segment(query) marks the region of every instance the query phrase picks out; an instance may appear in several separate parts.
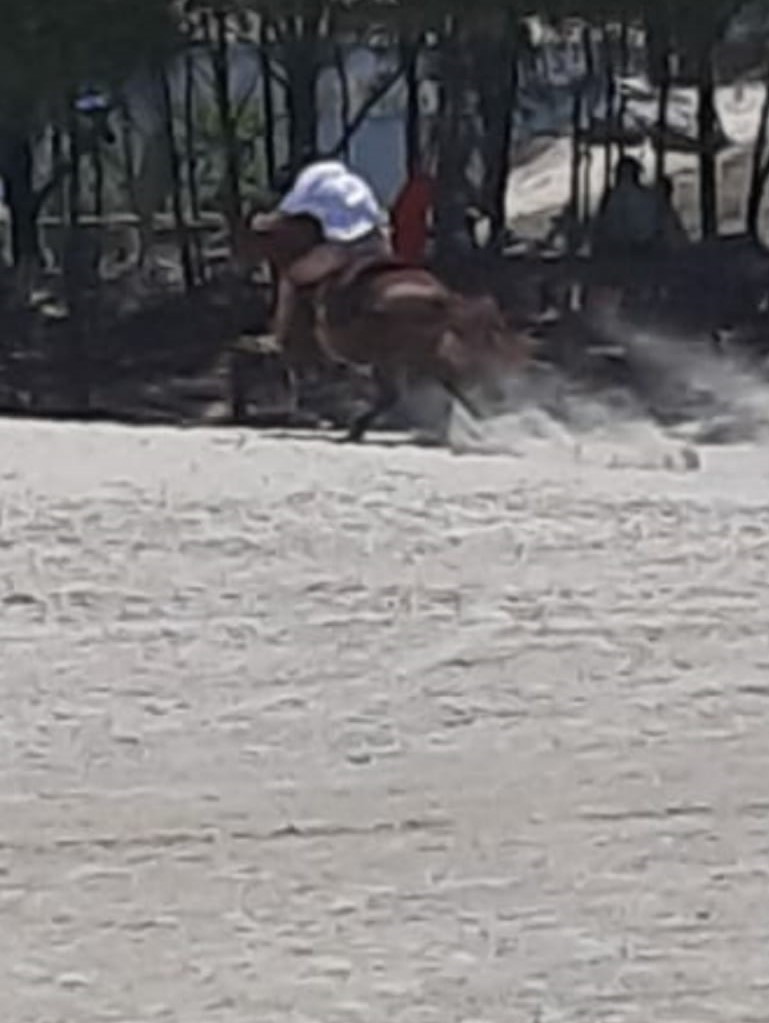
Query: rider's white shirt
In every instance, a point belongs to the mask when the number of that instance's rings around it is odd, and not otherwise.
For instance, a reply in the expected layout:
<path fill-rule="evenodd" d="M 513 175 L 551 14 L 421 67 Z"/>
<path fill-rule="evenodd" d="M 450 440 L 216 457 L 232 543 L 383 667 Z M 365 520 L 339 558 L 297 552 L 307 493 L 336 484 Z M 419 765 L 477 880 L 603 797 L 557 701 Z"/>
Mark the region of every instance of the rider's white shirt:
<path fill-rule="evenodd" d="M 341 162 L 329 160 L 314 163 L 300 173 L 291 189 L 281 202 L 278 209 L 289 215 L 304 214 L 312 215 L 321 223 L 326 240 L 342 242 L 353 242 L 387 225 L 387 217 L 368 184 Z"/>

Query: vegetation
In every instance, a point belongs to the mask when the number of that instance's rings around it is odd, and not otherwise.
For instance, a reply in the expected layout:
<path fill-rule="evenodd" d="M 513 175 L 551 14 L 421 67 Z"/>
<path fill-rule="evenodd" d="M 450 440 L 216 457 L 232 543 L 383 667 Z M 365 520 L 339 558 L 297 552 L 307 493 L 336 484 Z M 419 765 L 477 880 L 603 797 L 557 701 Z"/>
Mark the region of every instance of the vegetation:
<path fill-rule="evenodd" d="M 0 0 L 0 171 L 10 215 L 9 262 L 24 283 L 31 279 L 40 261 L 39 222 L 45 212 L 68 226 L 62 262 L 70 311 L 77 309 L 89 258 L 83 253 L 84 224 L 131 212 L 139 218 L 145 248 L 151 244 L 154 215 L 169 210 L 188 291 L 208 278 L 200 240 L 201 221 L 216 214 L 232 230 L 249 206 L 269 202 L 277 189 L 318 149 L 321 82 L 334 75 L 340 110 L 339 136 L 323 152 L 345 157 L 371 111 L 392 99 L 403 112 L 404 147 L 410 165 L 428 161 L 437 173 L 436 230 L 439 248 L 452 234 L 469 203 L 488 218 L 490 246 L 504 235 L 506 190 L 520 109 L 521 83 L 547 79 L 540 43 L 544 33 L 569 42 L 582 56 L 581 71 L 568 83 L 572 112 L 573 154 L 570 238 L 577 239 L 592 211 L 585 192 L 585 170 L 598 142 L 603 148 L 607 184 L 615 156 L 633 140 L 620 79 L 640 52 L 658 106 L 653 136 L 658 176 L 665 174 L 670 146 L 682 144 L 668 124 L 671 92 L 680 83 L 697 88 L 697 138 L 690 141 L 698 156 L 701 233 L 707 237 L 719 230 L 718 151 L 722 141 L 715 100 L 717 83 L 748 78 L 769 83 L 769 0 L 477 0 L 472 6 L 453 0 L 66 0 Z M 769 179 L 769 96 L 758 125 L 745 206 L 745 229 L 758 237 L 763 198 Z M 381 55 L 380 71 L 362 95 L 351 77 L 347 57 L 356 44 Z M 423 87 L 429 78 L 438 97 L 438 115 L 425 117 Z"/>
<path fill-rule="evenodd" d="M 12 254 L 16 264 L 37 254 L 35 220 L 64 177 L 70 178 L 71 217 L 77 218 L 84 163 L 91 163 L 91 187 L 104 192 L 103 172 L 93 156 L 100 143 L 92 118 L 76 113 L 75 100 L 84 89 L 98 89 L 119 110 L 127 87 L 143 77 L 185 68 L 185 89 L 171 89 L 169 110 L 161 83 L 155 94 L 159 120 L 172 119 L 163 135 L 169 151 L 171 187 L 186 193 L 175 198 L 178 216 L 200 215 L 203 166 L 218 166 L 217 203 L 231 225 L 242 215 L 243 189 L 273 188 L 282 168 L 291 174 L 316 149 L 318 133 L 318 80 L 323 68 L 338 68 L 344 125 L 335 153 L 342 155 L 369 110 L 404 76 L 408 85 L 407 150 L 413 162 L 422 147 L 418 102 L 420 55 L 426 55 L 440 87 L 442 115 L 435 145 L 442 193 L 438 217 L 450 218 L 451 196 L 465 178 L 468 149 L 462 137 L 466 112 L 474 103 L 480 125 L 483 172 L 476 194 L 497 235 L 504 227 L 504 201 L 519 70 L 531 43 L 526 19 L 536 15 L 551 27 L 583 25 L 586 75 L 574 84 L 579 123 L 596 119 L 588 108 L 596 79 L 604 79 L 607 114 L 602 123 L 609 152 L 614 141 L 621 146 L 622 99 L 617 94 L 616 73 L 627 59 L 627 33 L 632 27 L 644 30 L 649 74 L 659 91 L 658 170 L 665 171 L 666 105 L 675 75 L 697 84 L 702 228 L 707 235 L 717 230 L 717 173 L 718 125 L 714 99 L 720 49 L 737 14 L 747 11 L 758 27 L 764 3 L 722 0 L 481 0 L 471 8 L 452 0 L 67 0 L 2 0 L 3 34 L 0 40 L 0 169 L 12 215 Z M 351 42 L 371 40 L 374 31 L 400 56 L 394 72 L 358 110 L 352 110 L 344 53 Z M 232 94 L 231 56 L 235 47 L 259 60 L 261 82 L 245 100 Z M 761 122 L 751 191 L 749 226 L 754 230 L 769 167 L 764 154 L 766 126 Z M 39 139 L 52 138 L 46 176 L 41 179 Z M 201 58 L 208 63 L 207 95 L 200 95 Z M 218 123 L 214 138 L 210 129 L 212 102 Z M 92 207 L 101 211 L 104 196 L 96 195 Z M 246 124 L 259 138 L 243 137 Z M 131 186 L 135 168 L 124 169 Z"/>

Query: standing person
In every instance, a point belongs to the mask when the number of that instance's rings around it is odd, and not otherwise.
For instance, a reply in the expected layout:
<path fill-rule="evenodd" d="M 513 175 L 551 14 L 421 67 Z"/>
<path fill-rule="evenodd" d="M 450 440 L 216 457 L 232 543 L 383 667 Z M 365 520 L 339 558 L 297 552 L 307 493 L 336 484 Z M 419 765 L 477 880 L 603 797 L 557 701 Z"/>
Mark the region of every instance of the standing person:
<path fill-rule="evenodd" d="M 592 258 L 597 261 L 597 283 L 589 288 L 585 297 L 586 305 L 592 310 L 600 309 L 603 314 L 616 315 L 629 298 L 646 294 L 647 282 L 653 258 L 658 251 L 660 202 L 657 190 L 647 187 L 642 180 L 642 167 L 638 160 L 628 156 L 621 158 L 617 166 L 614 185 L 605 197 L 592 226 L 591 237 Z"/>
<path fill-rule="evenodd" d="M 423 264 L 426 258 L 429 233 L 429 224 L 433 211 L 434 204 L 435 180 L 416 163 L 396 199 L 391 212 L 393 231 L 393 249 L 396 256 L 408 263 Z"/>

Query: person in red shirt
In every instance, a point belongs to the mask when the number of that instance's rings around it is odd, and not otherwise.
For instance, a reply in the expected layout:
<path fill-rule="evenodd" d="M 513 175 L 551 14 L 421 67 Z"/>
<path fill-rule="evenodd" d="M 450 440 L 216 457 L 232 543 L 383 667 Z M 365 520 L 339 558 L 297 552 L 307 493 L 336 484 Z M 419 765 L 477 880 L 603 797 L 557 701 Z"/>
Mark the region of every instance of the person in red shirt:
<path fill-rule="evenodd" d="M 417 165 L 412 170 L 408 179 L 395 200 L 391 213 L 393 250 L 396 256 L 408 263 L 421 264 L 425 262 L 429 230 L 429 221 L 434 202 L 434 179 Z"/>

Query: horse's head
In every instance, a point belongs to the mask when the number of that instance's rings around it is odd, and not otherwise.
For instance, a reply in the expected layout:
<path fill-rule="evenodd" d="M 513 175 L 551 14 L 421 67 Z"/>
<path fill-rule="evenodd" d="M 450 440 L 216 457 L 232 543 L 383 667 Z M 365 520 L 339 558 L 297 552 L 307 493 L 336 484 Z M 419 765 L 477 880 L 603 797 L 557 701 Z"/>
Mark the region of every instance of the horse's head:
<path fill-rule="evenodd" d="M 257 215 L 238 227 L 233 234 L 232 245 L 235 260 L 244 269 L 249 270 L 266 261 L 270 263 L 278 273 L 285 273 L 287 269 L 323 241 L 322 225 L 313 217 L 308 215 L 286 215 L 278 212 Z"/>

